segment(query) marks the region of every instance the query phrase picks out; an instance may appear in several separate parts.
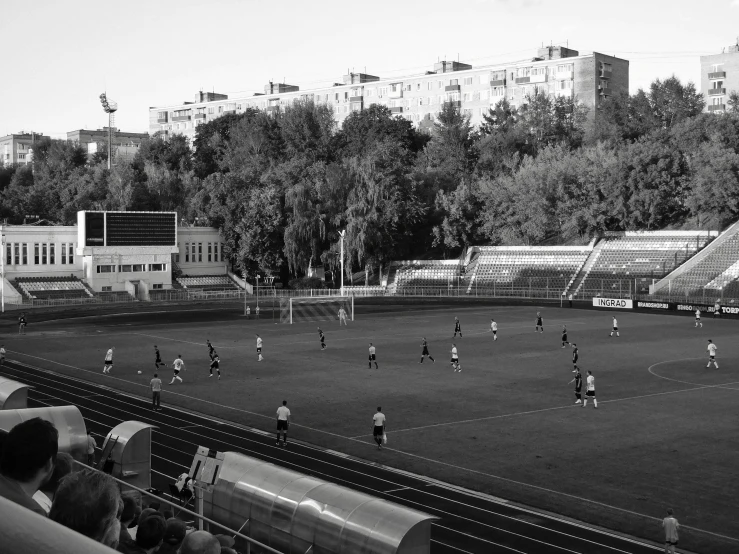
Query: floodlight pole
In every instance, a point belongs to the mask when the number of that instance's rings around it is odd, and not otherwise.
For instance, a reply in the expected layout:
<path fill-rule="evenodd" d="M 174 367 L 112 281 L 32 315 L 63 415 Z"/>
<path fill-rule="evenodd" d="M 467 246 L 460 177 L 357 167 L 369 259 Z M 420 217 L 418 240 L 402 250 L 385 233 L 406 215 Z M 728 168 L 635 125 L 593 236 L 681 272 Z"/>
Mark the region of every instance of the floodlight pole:
<path fill-rule="evenodd" d="M 259 301 L 258 282 L 260 275 L 256 274 L 256 312 L 258 315 L 259 311 Z"/>
<path fill-rule="evenodd" d="M 0 307 L 1 305 L 0 311 L 1 313 L 5 313 L 4 287 L 5 275 L 5 234 L 0 239 L 0 248 L 3 250 L 0 253 L 1 260 L 0 261 L 1 264 L 0 269 Z"/>
<path fill-rule="evenodd" d="M 108 170 L 111 170 L 111 160 L 112 150 L 111 146 L 112 140 L 112 133 L 111 128 L 112 112 L 108 112 L 109 119 L 108 128 L 108 135 L 107 162 L 107 166 Z"/>
<path fill-rule="evenodd" d="M 340 270 L 341 275 L 340 284 L 340 295 L 344 297 L 344 286 L 343 282 L 344 278 L 344 241 L 346 230 L 339 231 L 340 239 Z"/>

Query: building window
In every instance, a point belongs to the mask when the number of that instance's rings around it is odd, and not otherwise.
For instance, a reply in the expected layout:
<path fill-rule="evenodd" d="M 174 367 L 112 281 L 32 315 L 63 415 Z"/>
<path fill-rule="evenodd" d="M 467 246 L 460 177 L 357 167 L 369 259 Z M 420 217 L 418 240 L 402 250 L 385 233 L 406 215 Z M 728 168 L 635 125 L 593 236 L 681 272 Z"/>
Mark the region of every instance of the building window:
<path fill-rule="evenodd" d="M 150 264 L 149 267 L 149 271 L 156 272 L 162 272 L 166 271 L 167 267 L 166 264 L 160 264 Z"/>
<path fill-rule="evenodd" d="M 208 114 L 214 114 L 214 109 L 213 107 L 209 107 L 208 110 Z"/>
<path fill-rule="evenodd" d="M 189 251 L 190 253 L 189 247 L 189 243 L 185 243 L 185 262 L 188 263 L 189 263 Z"/>
<path fill-rule="evenodd" d="M 74 243 L 69 243 L 68 246 L 68 264 L 73 264 L 74 262 Z"/>
<path fill-rule="evenodd" d="M 207 245 L 207 260 L 208 262 L 212 262 L 212 243 L 208 242 Z"/>
<path fill-rule="evenodd" d="M 458 79 L 450 79 L 449 81 L 449 85 L 451 86 L 455 86 L 459 84 Z"/>
<path fill-rule="evenodd" d="M 18 159 L 21 160 L 25 160 L 26 158 L 26 154 L 23 154 L 19 153 L 18 155 Z"/>
<path fill-rule="evenodd" d="M 517 77 L 525 77 L 530 76 L 531 68 L 527 67 L 523 68 L 518 68 L 517 71 Z"/>
<path fill-rule="evenodd" d="M 175 261 L 177 263 L 181 262 L 180 261 L 180 256 L 179 252 L 174 255 Z"/>
<path fill-rule="evenodd" d="M 19 255 L 20 247 L 19 243 L 14 243 L 14 254 L 15 264 L 19 264 L 20 263 L 20 259 Z"/>
<path fill-rule="evenodd" d="M 202 256 L 203 252 L 202 243 L 198 243 L 198 262 L 202 262 L 203 261 L 203 257 Z"/>
<path fill-rule="evenodd" d="M 214 249 L 214 262 L 218 262 L 219 260 L 219 254 L 218 243 L 214 243 L 213 245 Z"/>
<path fill-rule="evenodd" d="M 112 286 L 102 286 L 102 292 L 112 292 Z"/>
<path fill-rule="evenodd" d="M 49 244 L 49 264 L 51 265 L 55 265 L 55 245 L 56 244 L 53 243 Z"/>
<path fill-rule="evenodd" d="M 22 248 L 22 265 L 28 265 L 28 243 L 23 243 Z"/>
<path fill-rule="evenodd" d="M 163 284 L 161 283 L 154 283 L 156 284 L 152 284 L 152 289 L 155 290 L 160 290 L 164 288 Z"/>
<path fill-rule="evenodd" d="M 472 85 L 473 83 L 473 77 L 465 77 L 463 83 L 465 85 Z"/>
<path fill-rule="evenodd" d="M 115 271 L 115 265 L 97 265 L 96 270 L 98 274 L 105 273 L 114 273 Z"/>
<path fill-rule="evenodd" d="M 41 247 L 42 251 L 42 265 L 46 265 L 47 263 L 47 245 L 46 243 L 42 243 Z"/>
<path fill-rule="evenodd" d="M 66 266 L 67 262 L 67 245 L 66 243 L 62 243 L 61 248 L 61 264 Z"/>
<path fill-rule="evenodd" d="M 39 257 L 40 250 L 39 246 L 41 246 L 37 243 L 34 243 L 34 264 L 39 266 L 40 262 L 40 255 Z"/>
<path fill-rule="evenodd" d="M 442 87 L 443 89 L 443 81 L 438 81 L 437 84 L 437 88 L 441 89 Z"/>
<path fill-rule="evenodd" d="M 224 261 L 224 249 L 225 245 L 224 243 L 220 243 L 220 251 L 221 261 Z"/>
<path fill-rule="evenodd" d="M 12 244 L 8 243 L 6 246 L 6 262 L 4 262 L 8 265 L 12 265 L 13 264 L 12 259 Z"/>

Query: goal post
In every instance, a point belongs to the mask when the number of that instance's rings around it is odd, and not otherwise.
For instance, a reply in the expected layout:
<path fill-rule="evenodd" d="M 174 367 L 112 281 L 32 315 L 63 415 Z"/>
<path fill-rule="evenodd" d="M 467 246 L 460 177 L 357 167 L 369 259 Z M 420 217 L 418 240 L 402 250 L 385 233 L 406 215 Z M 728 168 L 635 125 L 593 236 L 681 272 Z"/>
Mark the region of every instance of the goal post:
<path fill-rule="evenodd" d="M 338 314 L 341 307 L 345 310 L 348 320 L 354 320 L 354 296 L 314 296 L 312 297 L 292 297 L 280 299 L 280 322 L 290 324 L 302 322 L 334 320 L 339 320 Z"/>

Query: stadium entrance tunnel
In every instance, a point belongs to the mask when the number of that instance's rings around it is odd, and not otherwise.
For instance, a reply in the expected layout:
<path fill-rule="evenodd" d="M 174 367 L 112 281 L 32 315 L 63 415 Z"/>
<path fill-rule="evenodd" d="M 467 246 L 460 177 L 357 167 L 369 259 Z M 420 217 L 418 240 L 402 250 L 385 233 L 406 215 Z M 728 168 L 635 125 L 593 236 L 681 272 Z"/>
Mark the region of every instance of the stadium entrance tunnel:
<path fill-rule="evenodd" d="M 331 553 L 350 552 L 354 554 L 428 554 L 430 550 L 430 536 L 432 516 L 337 485 L 234 452 L 226 452 L 213 492 L 204 494 L 204 515 L 232 529 L 244 529 L 250 537 L 285 553 Z"/>
<path fill-rule="evenodd" d="M 59 433 L 58 446 L 59 452 L 66 452 L 79 462 L 87 463 L 87 450 L 88 442 L 85 422 L 77 406 L 62 406 L 58 407 L 51 407 L 9 410 L 0 410 L 0 429 L 9 432 L 16 424 L 38 417 L 43 420 L 53 423 Z"/>
<path fill-rule="evenodd" d="M 27 408 L 28 390 L 30 386 L 0 376 L 0 410 L 18 410 Z"/>
<path fill-rule="evenodd" d="M 98 468 L 118 479 L 142 489 L 151 489 L 151 430 L 156 428 L 156 426 L 136 421 L 127 421 L 116 426 L 109 432 L 102 446 L 102 454 L 99 461 Z"/>

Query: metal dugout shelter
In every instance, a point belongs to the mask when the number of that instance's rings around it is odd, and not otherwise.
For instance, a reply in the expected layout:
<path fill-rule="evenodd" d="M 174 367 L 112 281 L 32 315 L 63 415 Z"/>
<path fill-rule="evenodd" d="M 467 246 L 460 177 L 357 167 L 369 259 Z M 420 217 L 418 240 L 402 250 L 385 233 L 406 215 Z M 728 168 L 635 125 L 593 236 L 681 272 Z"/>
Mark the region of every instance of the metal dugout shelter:
<path fill-rule="evenodd" d="M 151 432 L 156 426 L 136 421 L 126 421 L 113 428 L 108 434 L 102 446 L 102 453 L 98 465 L 98 469 L 107 471 L 114 477 L 143 489 L 151 488 Z M 110 467 L 106 467 L 106 463 L 110 458 L 111 462 Z"/>
<path fill-rule="evenodd" d="M 6 410 L 27 409 L 28 390 L 30 386 L 4 377 L 0 377 L 0 410 Z"/>
<path fill-rule="evenodd" d="M 69 453 L 76 461 L 87 462 L 87 434 L 85 422 L 77 406 L 61 406 L 56 407 L 31 408 L 0 411 L 0 429 L 8 432 L 17 424 L 37 417 L 54 424 L 59 434 L 58 451 Z"/>

